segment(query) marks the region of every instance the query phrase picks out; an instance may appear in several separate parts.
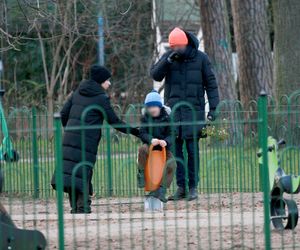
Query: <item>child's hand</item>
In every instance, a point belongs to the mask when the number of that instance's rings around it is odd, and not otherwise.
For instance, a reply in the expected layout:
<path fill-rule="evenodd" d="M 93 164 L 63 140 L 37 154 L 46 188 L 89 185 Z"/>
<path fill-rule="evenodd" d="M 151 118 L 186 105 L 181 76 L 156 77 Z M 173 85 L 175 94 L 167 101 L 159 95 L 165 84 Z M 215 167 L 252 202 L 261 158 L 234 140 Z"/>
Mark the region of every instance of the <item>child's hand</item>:
<path fill-rule="evenodd" d="M 151 144 L 154 146 L 160 145 L 160 140 L 154 138 L 154 139 L 151 140 Z"/>
<path fill-rule="evenodd" d="M 166 147 L 167 146 L 167 142 L 165 140 L 161 140 L 160 139 L 159 144 L 161 147 Z"/>

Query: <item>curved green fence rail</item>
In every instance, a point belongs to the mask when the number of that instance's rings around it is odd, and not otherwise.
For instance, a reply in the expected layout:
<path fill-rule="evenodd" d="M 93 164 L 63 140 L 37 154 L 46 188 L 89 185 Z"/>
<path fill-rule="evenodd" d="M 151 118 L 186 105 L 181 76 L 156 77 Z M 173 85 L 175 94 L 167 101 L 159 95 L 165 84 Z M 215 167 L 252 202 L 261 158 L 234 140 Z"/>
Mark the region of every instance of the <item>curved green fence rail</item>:
<path fill-rule="evenodd" d="M 199 140 L 199 200 L 192 202 L 168 202 L 163 216 L 159 215 L 143 213 L 144 190 L 137 188 L 137 157 L 138 147 L 142 145 L 139 139 L 132 136 L 119 133 L 113 128 L 125 126 L 121 124 L 112 127 L 105 123 L 101 126 L 96 125 L 90 126 L 85 124 L 84 117 L 91 109 L 97 109 L 105 117 L 102 109 L 97 106 L 89 107 L 83 115 L 81 125 L 77 127 L 67 128 L 71 130 L 80 130 L 83 138 L 88 129 L 103 129 L 102 138 L 98 150 L 97 162 L 93 168 L 94 172 L 93 181 L 94 193 L 92 198 L 94 214 L 89 217 L 72 217 L 67 214 L 69 209 L 62 187 L 61 181 L 57 192 L 53 191 L 50 184 L 53 173 L 56 167 L 56 178 L 61 179 L 63 130 L 58 116 L 53 120 L 52 114 L 48 114 L 45 107 L 9 109 L 7 113 L 7 123 L 14 149 L 18 152 L 20 160 L 16 162 L 3 162 L 1 167 L 5 177 L 5 181 L 1 200 L 24 228 L 41 228 L 45 234 L 51 250 L 55 247 L 62 249 L 180 249 L 186 247 L 192 249 L 247 249 L 300 248 L 298 236 L 293 233 L 275 233 L 270 228 L 269 200 L 270 196 L 267 180 L 268 173 L 267 158 L 263 162 L 263 167 L 259 167 L 257 156 L 260 147 L 266 155 L 267 136 L 271 135 L 278 139 L 285 138 L 287 145 L 280 151 L 281 165 L 287 173 L 300 174 L 300 91 L 283 97 L 277 102 L 270 97 L 262 96 L 259 101 L 254 100 L 244 107 L 239 101 L 223 100 L 217 108 L 217 120 L 206 124 L 205 131 L 207 137 Z M 117 105 L 113 107 L 117 114 L 130 125 L 140 127 L 139 121 L 142 113 L 143 105 L 137 104 L 124 109 Z M 170 126 L 175 140 L 175 129 L 179 126 L 191 126 L 195 129 L 201 122 L 195 120 L 183 123 L 176 122 L 172 113 Z M 176 108 L 193 109 L 193 105 L 186 103 L 177 103 Z M 175 178 L 167 194 L 173 193 L 176 189 Z M 185 160 L 182 162 L 186 169 L 188 157 L 184 149 Z M 165 124 L 157 124 L 154 126 L 165 126 Z M 58 223 L 54 225 L 49 222 L 54 221 Z M 91 239 L 90 234 L 97 236 Z"/>

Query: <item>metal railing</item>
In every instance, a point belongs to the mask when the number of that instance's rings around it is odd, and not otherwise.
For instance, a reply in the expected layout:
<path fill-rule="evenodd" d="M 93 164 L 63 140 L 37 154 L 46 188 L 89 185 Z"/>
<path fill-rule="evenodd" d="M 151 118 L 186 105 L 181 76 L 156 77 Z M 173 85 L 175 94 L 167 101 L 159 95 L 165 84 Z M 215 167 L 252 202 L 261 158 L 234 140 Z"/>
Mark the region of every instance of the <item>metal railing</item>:
<path fill-rule="evenodd" d="M 256 101 L 251 102 L 246 108 L 237 101 L 222 101 L 217 109 L 218 119 L 205 128 L 208 137 L 199 141 L 200 150 L 199 179 L 199 199 L 190 202 L 186 200 L 175 202 L 169 201 L 165 207 L 164 213 L 143 213 L 144 190 L 138 188 L 136 179 L 137 167 L 136 163 L 138 148 L 142 143 L 137 138 L 117 132 L 113 129 L 124 125 L 110 126 L 106 123 L 101 126 L 88 126 L 83 123 L 79 127 L 66 128 L 70 130 L 80 130 L 84 139 L 85 132 L 91 129 L 102 129 L 102 139 L 99 145 L 93 180 L 94 191 L 91 215 L 68 215 L 69 206 L 63 192 L 63 170 L 62 139 L 63 133 L 59 116 L 55 116 L 53 129 L 49 129 L 49 119 L 53 119 L 45 109 L 28 108 L 12 109 L 8 112 L 7 121 L 14 148 L 20 156 L 19 162 L 7 162 L 2 164 L 5 180 L 0 202 L 6 206 L 18 225 L 27 228 L 37 228 L 45 234 L 50 249 L 57 245 L 60 249 L 178 249 L 242 249 L 299 248 L 299 236 L 291 231 L 273 231 L 270 226 L 270 185 L 268 178 L 267 139 L 269 134 L 278 139 L 283 138 L 287 141 L 287 145 L 281 152 L 281 164 L 286 172 L 298 175 L 300 167 L 300 92 L 284 97 L 276 104 L 274 100 L 263 95 Z M 131 105 L 122 117 L 124 121 L 130 122 L 130 126 L 142 126 L 138 123 L 142 107 L 138 105 Z M 179 126 L 194 126 L 194 140 L 196 140 L 196 129 L 200 122 L 196 120 L 184 123 L 172 122 L 168 125 L 175 129 Z M 57 192 L 52 191 L 50 182 L 56 168 Z M 261 147 L 263 155 L 263 166 L 259 167 L 256 153 Z M 176 189 L 176 179 L 167 193 L 171 195 Z M 187 153 L 184 149 L 184 159 L 182 163 L 187 171 Z M 90 107 L 89 110 L 97 108 L 102 113 L 101 107 Z M 170 149 L 176 157 L 175 146 Z M 166 126 L 166 124 L 154 124 L 150 126 Z M 177 142 L 173 132 L 173 146 Z M 178 103 L 178 107 L 188 105 Z M 295 194 L 294 200 L 300 200 Z M 85 162 L 85 154 L 81 157 Z"/>

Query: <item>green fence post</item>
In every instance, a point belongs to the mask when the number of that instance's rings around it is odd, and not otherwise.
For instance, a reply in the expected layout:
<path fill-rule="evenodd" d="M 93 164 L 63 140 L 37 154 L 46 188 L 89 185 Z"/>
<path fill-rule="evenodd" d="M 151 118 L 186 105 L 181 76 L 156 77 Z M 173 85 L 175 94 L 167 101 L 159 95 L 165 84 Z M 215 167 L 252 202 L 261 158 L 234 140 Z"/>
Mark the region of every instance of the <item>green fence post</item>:
<path fill-rule="evenodd" d="M 58 215 L 58 230 L 59 248 L 60 250 L 64 250 L 64 221 L 63 194 L 63 181 L 62 170 L 63 172 L 62 165 L 62 145 L 61 124 L 61 118 L 59 113 L 55 113 L 54 115 L 55 133 L 55 153 L 56 173 L 55 177 L 56 181 L 57 205 Z"/>
<path fill-rule="evenodd" d="M 32 110 L 32 146 L 33 166 L 34 184 L 34 197 L 35 199 L 39 198 L 39 167 L 38 152 L 37 133 L 37 125 L 36 108 L 33 107 Z"/>
<path fill-rule="evenodd" d="M 108 124 L 106 124 L 105 127 L 107 139 L 107 156 L 108 172 L 107 171 L 108 177 L 108 197 L 111 197 L 113 194 L 113 183 L 112 170 L 111 153 L 111 147 L 110 134 L 110 130 L 108 126 Z"/>
<path fill-rule="evenodd" d="M 260 147 L 262 151 L 263 162 L 262 167 L 262 184 L 264 204 L 264 223 L 265 245 L 265 250 L 271 249 L 271 243 L 270 220 L 270 185 L 269 180 L 268 157 L 268 150 L 267 146 L 268 130 L 268 122 L 267 99 L 267 95 L 265 91 L 261 91 L 258 103 L 259 128 L 259 141 Z"/>

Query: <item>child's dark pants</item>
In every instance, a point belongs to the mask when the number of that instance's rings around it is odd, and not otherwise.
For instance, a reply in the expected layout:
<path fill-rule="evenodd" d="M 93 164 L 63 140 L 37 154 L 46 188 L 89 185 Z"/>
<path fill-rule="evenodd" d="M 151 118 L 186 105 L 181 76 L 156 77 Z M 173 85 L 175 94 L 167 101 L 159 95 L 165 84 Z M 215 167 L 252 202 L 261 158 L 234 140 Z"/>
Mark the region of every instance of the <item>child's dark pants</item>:
<path fill-rule="evenodd" d="M 172 153 L 168 150 L 167 149 L 166 156 L 167 160 L 166 167 L 163 179 L 162 184 L 165 188 L 169 188 L 172 182 L 174 174 L 176 167 L 176 162 L 174 158 Z M 149 147 L 147 144 L 143 144 L 140 148 L 139 146 L 138 155 L 138 167 L 140 170 L 144 170 L 147 160 L 149 152 Z"/>

